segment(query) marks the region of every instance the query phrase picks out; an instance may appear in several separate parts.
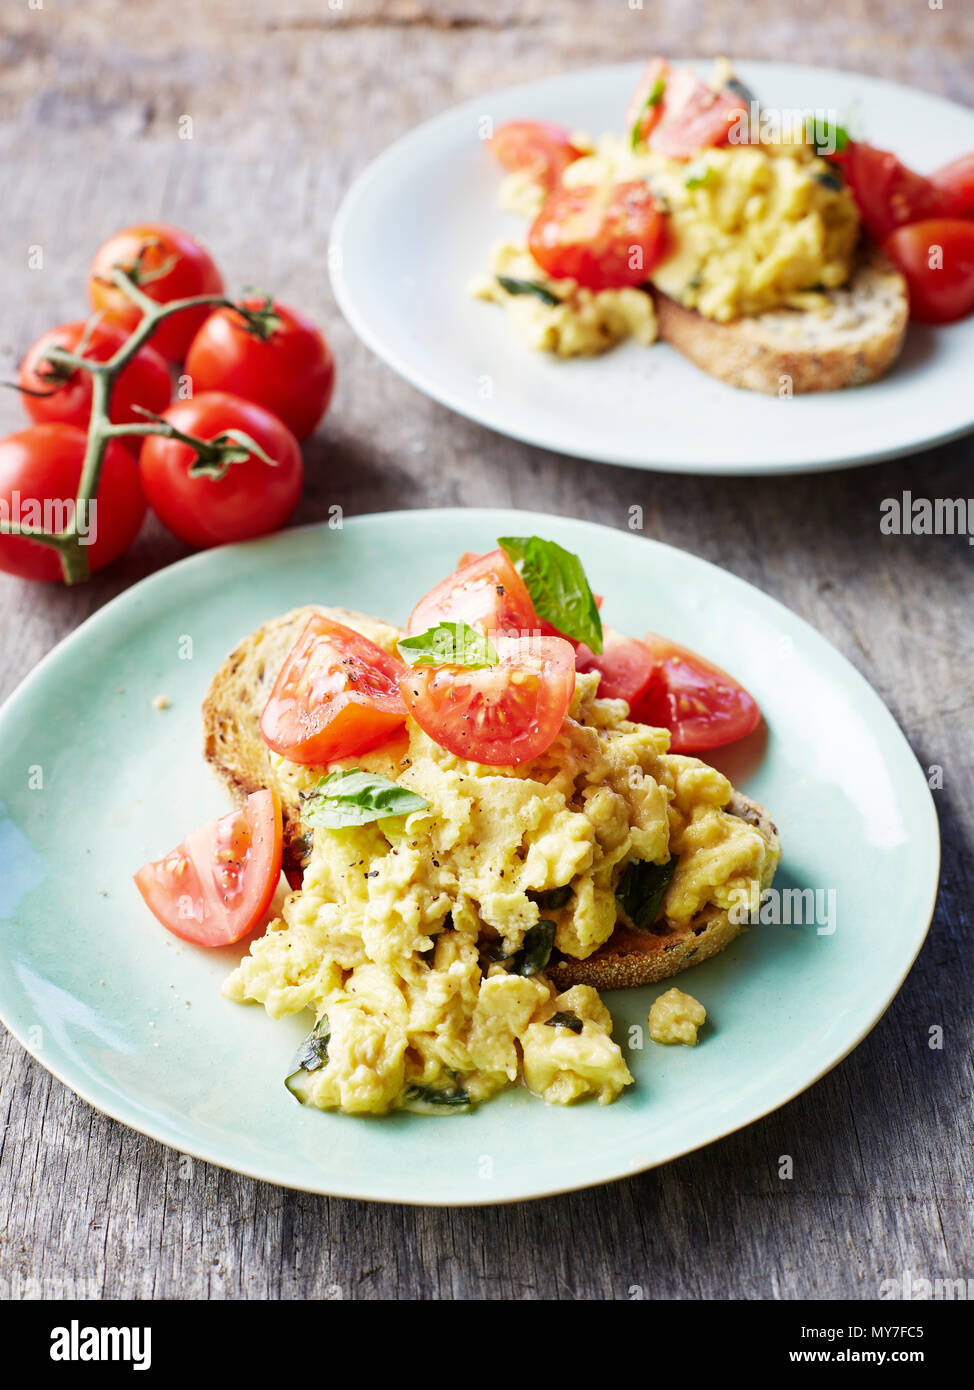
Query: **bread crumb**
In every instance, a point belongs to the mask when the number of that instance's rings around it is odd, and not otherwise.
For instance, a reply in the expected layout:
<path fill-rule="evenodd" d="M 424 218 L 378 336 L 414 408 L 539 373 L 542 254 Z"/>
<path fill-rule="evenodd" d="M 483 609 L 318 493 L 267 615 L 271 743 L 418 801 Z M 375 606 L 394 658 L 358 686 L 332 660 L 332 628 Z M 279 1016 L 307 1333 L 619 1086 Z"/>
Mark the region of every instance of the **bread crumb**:
<path fill-rule="evenodd" d="M 152 704 L 156 710 L 164 710 L 170 708 L 171 704 L 170 698 L 164 694 L 159 694 L 154 697 Z"/>
<path fill-rule="evenodd" d="M 705 1023 L 707 1015 L 704 1006 L 692 996 L 674 987 L 670 989 L 656 999 L 651 1007 L 649 1015 L 649 1032 L 652 1040 L 665 1045 L 680 1044 L 696 1047 L 698 1029 Z"/>

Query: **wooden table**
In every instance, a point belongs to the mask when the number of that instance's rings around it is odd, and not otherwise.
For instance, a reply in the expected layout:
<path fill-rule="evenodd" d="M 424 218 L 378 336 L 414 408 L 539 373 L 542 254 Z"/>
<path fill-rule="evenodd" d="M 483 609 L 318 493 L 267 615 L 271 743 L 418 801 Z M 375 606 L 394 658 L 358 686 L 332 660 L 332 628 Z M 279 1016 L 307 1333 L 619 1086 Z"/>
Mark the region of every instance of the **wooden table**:
<path fill-rule="evenodd" d="M 455 102 L 506 83 L 655 50 L 801 59 L 891 76 L 974 105 L 974 12 L 953 0 L 933 11 L 921 0 L 857 0 L 831 9 L 814 0 L 678 0 L 634 10 L 623 0 L 348 0 L 333 10 L 322 0 L 169 0 L 120 7 L 114 0 L 44 0 L 43 10 L 7 6 L 0 32 L 0 186 L 3 190 L 4 376 L 43 327 L 83 313 L 82 278 L 93 247 L 118 224 L 158 216 L 200 232 L 237 286 L 256 283 L 309 308 L 326 327 L 340 363 L 340 384 L 329 420 L 307 451 L 310 483 L 297 520 L 321 519 L 335 502 L 349 513 L 421 506 L 506 504 L 581 515 L 624 528 L 629 505 L 644 506 L 647 534 L 693 551 L 773 593 L 823 632 L 872 682 L 906 731 L 922 764 L 942 766 L 943 886 L 930 939 L 900 995 L 870 1037 L 824 1081 L 777 1113 L 704 1151 L 619 1184 L 527 1205 L 452 1211 L 366 1205 L 287 1192 L 195 1163 L 118 1125 L 79 1101 L 5 1036 L 0 1044 L 0 1291 L 117 1297 L 629 1298 L 634 1287 L 653 1297 L 875 1297 L 883 1278 L 974 1276 L 971 1235 L 972 773 L 972 551 L 965 538 L 881 536 L 879 503 L 909 488 L 919 497 L 971 496 L 970 439 L 895 463 L 806 478 L 693 479 L 598 467 L 506 441 L 447 413 L 401 382 L 354 340 L 332 302 L 324 262 L 329 223 L 349 179 L 395 136 Z M 118 591 L 185 552 L 150 522 L 130 557 L 109 575 L 73 592 L 0 581 L 1 693 L 9 692 L 52 645 Z M 20 427 L 15 399 L 0 401 L 3 430 Z M 44 247 L 44 270 L 27 270 L 27 247 Z M 778 1179 L 779 1155 L 793 1155 L 794 1178 Z M 927 1047 L 931 1025 L 944 1026 L 944 1050 Z M 193 140 L 177 138 L 182 115 L 193 117 Z"/>

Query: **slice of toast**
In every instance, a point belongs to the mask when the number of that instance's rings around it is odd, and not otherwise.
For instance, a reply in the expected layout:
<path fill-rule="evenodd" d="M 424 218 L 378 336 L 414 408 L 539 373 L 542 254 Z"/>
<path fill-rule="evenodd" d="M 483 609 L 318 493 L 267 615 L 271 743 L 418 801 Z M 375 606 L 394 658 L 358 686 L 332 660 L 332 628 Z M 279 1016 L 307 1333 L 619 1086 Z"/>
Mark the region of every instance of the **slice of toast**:
<path fill-rule="evenodd" d="M 259 727 L 260 715 L 286 657 L 312 615 L 321 613 L 359 631 L 392 653 L 402 632 L 390 624 L 338 607 L 305 606 L 268 621 L 245 639 L 226 659 L 212 680 L 202 708 L 205 756 L 238 802 L 261 788 L 274 788 L 282 799 L 285 829 L 284 869 L 293 886 L 300 881 L 302 861 L 310 850 L 301 827 L 300 783 L 264 744 Z M 608 942 L 585 960 L 555 955 L 545 973 L 560 990 L 582 983 L 605 989 L 634 986 L 665 979 L 717 953 L 742 931 L 742 924 L 731 921 L 726 911 L 711 908 L 681 930 L 660 919 L 650 930 L 618 926 Z M 736 791 L 726 810 L 754 825 L 769 845 L 762 888 L 771 883 L 780 855 L 777 833 L 765 809 Z M 407 750 L 405 737 L 352 760 L 357 765 L 395 778 Z"/>
<path fill-rule="evenodd" d="M 783 308 L 721 324 L 654 289 L 660 337 L 710 374 L 736 387 L 782 396 L 834 390 L 869 383 L 886 372 L 901 352 L 909 314 L 908 292 L 904 277 L 876 247 L 862 250 L 848 285 L 828 292 L 825 312 Z"/>

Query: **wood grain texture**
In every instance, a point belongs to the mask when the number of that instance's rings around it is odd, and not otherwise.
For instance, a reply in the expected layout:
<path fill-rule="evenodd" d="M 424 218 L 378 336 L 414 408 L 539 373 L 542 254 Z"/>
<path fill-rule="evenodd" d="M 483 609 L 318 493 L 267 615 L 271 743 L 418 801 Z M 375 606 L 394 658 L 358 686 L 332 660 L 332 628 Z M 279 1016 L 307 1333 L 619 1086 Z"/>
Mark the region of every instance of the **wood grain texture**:
<path fill-rule="evenodd" d="M 890 464 L 807 478 L 691 479 L 596 467 L 502 439 L 451 415 L 398 380 L 351 337 L 330 296 L 324 261 L 329 223 L 348 180 L 393 137 L 454 102 L 512 81 L 654 50 L 816 60 L 896 78 L 974 105 L 974 13 L 969 6 L 865 0 L 828 9 L 816 0 L 674 0 L 634 10 L 623 0 L 348 0 L 337 10 L 320 0 L 167 0 L 120 7 L 114 0 L 46 0 L 38 12 L 24 2 L 0 20 L 0 251 L 5 301 L 0 376 L 43 327 L 83 312 L 81 281 L 93 245 L 126 220 L 155 215 L 194 228 L 213 246 L 233 285 L 260 283 L 305 306 L 327 327 L 341 367 L 334 409 L 308 450 L 310 482 L 298 520 L 317 520 L 336 502 L 351 513 L 414 506 L 513 505 L 578 515 L 623 528 L 632 503 L 644 506 L 646 534 L 689 549 L 771 592 L 826 634 L 875 685 L 926 764 L 944 768 L 944 789 L 936 793 L 944 837 L 943 883 L 933 932 L 902 992 L 871 1036 L 824 1081 L 780 1111 L 700 1153 L 629 1181 L 535 1204 L 461 1211 L 385 1207 L 290 1193 L 187 1160 L 107 1119 L 73 1096 L 4 1035 L 0 1051 L 0 1294 L 221 1298 L 582 1298 L 872 1298 L 889 1276 L 973 1277 L 971 1151 L 974 841 L 972 551 L 965 538 L 881 536 L 879 502 L 908 488 L 921 497 L 971 496 L 971 440 Z M 55 642 L 126 585 L 185 553 L 150 523 L 129 558 L 109 575 L 71 594 L 0 580 L 1 693 L 6 694 Z M 18 427 L 17 405 L 0 400 L 0 430 Z M 27 271 L 27 246 L 44 246 L 45 270 Z M 945 1027 L 943 1051 L 927 1048 L 930 1025 Z M 194 117 L 194 140 L 176 138 L 182 114 Z M 777 1177 L 782 1154 L 794 1157 L 794 1178 Z"/>

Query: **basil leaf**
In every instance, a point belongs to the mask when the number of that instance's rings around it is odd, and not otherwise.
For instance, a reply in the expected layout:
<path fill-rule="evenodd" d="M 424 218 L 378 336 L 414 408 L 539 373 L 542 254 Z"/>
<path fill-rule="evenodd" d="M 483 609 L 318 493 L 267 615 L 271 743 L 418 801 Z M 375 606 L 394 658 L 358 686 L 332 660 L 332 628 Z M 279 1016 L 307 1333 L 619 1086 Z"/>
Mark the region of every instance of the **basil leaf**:
<path fill-rule="evenodd" d="M 544 911 L 556 911 L 565 906 L 571 897 L 573 892 L 571 885 L 567 884 L 548 890 L 537 891 L 529 890 L 527 896 L 533 901 Z"/>
<path fill-rule="evenodd" d="M 833 153 L 842 153 L 850 143 L 851 138 L 847 130 L 836 122 L 818 120 L 813 113 L 807 113 L 804 122 L 804 132 L 806 141 L 811 144 L 818 155 L 827 155 Z"/>
<path fill-rule="evenodd" d="M 736 77 L 732 77 L 727 81 L 726 88 L 741 98 L 746 102 L 749 109 L 752 105 L 756 104 L 757 100 L 752 90 L 744 83 Z"/>
<path fill-rule="evenodd" d="M 717 170 L 711 165 L 691 166 L 684 180 L 686 188 L 693 189 L 711 186 L 718 178 Z"/>
<path fill-rule="evenodd" d="M 429 666 L 449 665 L 471 668 L 481 668 L 498 665 L 498 654 L 489 639 L 462 620 L 454 622 L 442 622 L 421 633 L 401 640 L 398 644 L 399 654 L 408 665 Z"/>
<path fill-rule="evenodd" d="M 514 296 L 527 295 L 532 295 L 548 306 L 557 306 L 563 302 L 541 282 L 498 275 L 496 278 L 502 289 L 507 293 Z"/>
<path fill-rule="evenodd" d="M 511 973 L 525 977 L 530 977 L 544 970 L 547 965 L 553 948 L 556 928 L 556 924 L 548 920 L 541 920 L 525 932 L 522 948 L 512 957 Z"/>
<path fill-rule="evenodd" d="M 300 1046 L 293 1058 L 284 1083 L 287 1089 L 299 1099 L 303 1100 L 301 1082 L 304 1075 L 325 1065 L 328 1059 L 328 1044 L 331 1036 L 328 1015 L 323 1015 L 316 1023 L 312 1031 Z"/>
<path fill-rule="evenodd" d="M 635 927 L 649 928 L 657 917 L 679 861 L 679 856 L 674 854 L 666 864 L 661 865 L 646 861 L 631 861 L 626 865 L 614 895 Z"/>
<path fill-rule="evenodd" d="M 572 1033 L 581 1034 L 584 1026 L 582 1020 L 574 1013 L 570 1011 L 559 1011 L 547 1020 L 545 1026 L 568 1028 Z"/>
<path fill-rule="evenodd" d="M 566 636 L 585 643 L 597 654 L 603 650 L 602 627 L 598 609 L 579 557 L 554 542 L 537 537 L 504 537 L 498 539 L 498 544 L 511 561 L 527 588 L 538 617 L 544 619 Z"/>
<path fill-rule="evenodd" d="M 631 130 L 630 141 L 632 150 L 637 149 L 640 139 L 640 130 L 641 118 L 645 111 L 660 104 L 664 96 L 666 83 L 664 78 L 660 76 L 656 80 Z"/>
<path fill-rule="evenodd" d="M 844 186 L 843 180 L 837 169 L 831 168 L 821 172 L 817 172 L 812 176 L 819 184 L 833 191 L 841 191 Z"/>
<path fill-rule="evenodd" d="M 404 1100 L 407 1105 L 418 1104 L 440 1107 L 465 1107 L 470 1105 L 470 1098 L 467 1092 L 459 1083 L 455 1083 L 453 1089 L 445 1090 L 431 1086 L 416 1084 L 410 1086 L 405 1093 Z"/>
<path fill-rule="evenodd" d="M 428 808 L 430 803 L 417 794 L 399 786 L 383 776 L 356 769 L 347 771 L 335 771 L 320 779 L 315 789 L 303 796 L 302 818 L 312 826 L 332 829 L 366 824 L 386 817 L 403 815 Z"/>

